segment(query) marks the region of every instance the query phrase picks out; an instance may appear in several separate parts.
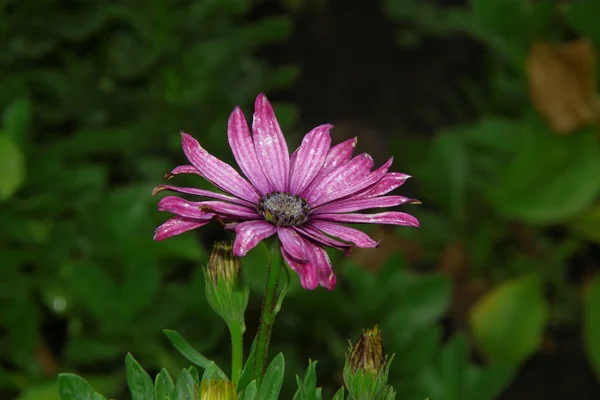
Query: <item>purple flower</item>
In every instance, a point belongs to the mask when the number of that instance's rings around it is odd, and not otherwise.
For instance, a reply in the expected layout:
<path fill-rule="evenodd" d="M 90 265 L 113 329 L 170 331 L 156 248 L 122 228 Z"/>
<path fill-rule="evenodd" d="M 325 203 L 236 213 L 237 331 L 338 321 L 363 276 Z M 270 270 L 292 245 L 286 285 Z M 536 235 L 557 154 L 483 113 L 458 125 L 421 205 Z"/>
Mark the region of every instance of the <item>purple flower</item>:
<path fill-rule="evenodd" d="M 339 223 L 368 223 L 419 226 L 417 218 L 403 212 L 391 211 L 369 214 L 356 212 L 368 209 L 395 206 L 416 201 L 405 197 L 387 194 L 403 184 L 409 175 L 389 171 L 393 158 L 374 171 L 372 157 L 365 153 L 352 157 L 357 142 L 356 137 L 331 147 L 330 131 L 333 126 L 327 124 L 316 127 L 305 136 L 299 148 L 290 157 L 287 145 L 271 105 L 265 95 L 260 94 L 255 101 L 255 110 L 251 132 L 241 108 L 236 107 L 229 118 L 228 129 L 228 140 L 234 156 L 246 179 L 231 166 L 211 155 L 189 134 L 182 133 L 182 148 L 191 165 L 177 166 L 166 178 L 184 173 L 200 175 L 226 194 L 193 188 L 160 185 L 154 189 L 153 194 L 168 190 L 214 199 L 209 201 L 192 202 L 176 196 L 164 197 L 158 204 L 158 209 L 176 214 L 156 229 L 154 240 L 162 240 L 205 225 L 214 219 L 221 220 L 227 229 L 235 230 L 234 255 L 241 257 L 263 240 L 275 234 L 279 237 L 282 254 L 288 266 L 298 273 L 303 287 L 311 290 L 320 285 L 330 290 L 335 287 L 336 278 L 324 246 L 346 251 L 354 247 L 369 248 L 376 247 L 378 243 L 363 232 Z"/>

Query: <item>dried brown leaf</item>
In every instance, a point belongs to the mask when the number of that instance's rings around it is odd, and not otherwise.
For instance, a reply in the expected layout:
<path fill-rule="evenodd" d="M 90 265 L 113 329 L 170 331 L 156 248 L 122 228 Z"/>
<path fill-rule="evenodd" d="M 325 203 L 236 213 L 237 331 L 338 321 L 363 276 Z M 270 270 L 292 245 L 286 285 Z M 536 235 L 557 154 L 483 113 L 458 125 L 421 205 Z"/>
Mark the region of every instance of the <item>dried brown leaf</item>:
<path fill-rule="evenodd" d="M 598 98 L 596 91 L 596 84 L 595 69 L 596 57 L 592 43 L 586 39 L 580 39 L 569 43 L 555 44 L 540 42 L 533 45 L 527 60 L 527 68 L 530 96 L 536 108 L 554 131 L 560 134 L 567 134 L 591 124 L 596 121 L 599 115 Z"/>

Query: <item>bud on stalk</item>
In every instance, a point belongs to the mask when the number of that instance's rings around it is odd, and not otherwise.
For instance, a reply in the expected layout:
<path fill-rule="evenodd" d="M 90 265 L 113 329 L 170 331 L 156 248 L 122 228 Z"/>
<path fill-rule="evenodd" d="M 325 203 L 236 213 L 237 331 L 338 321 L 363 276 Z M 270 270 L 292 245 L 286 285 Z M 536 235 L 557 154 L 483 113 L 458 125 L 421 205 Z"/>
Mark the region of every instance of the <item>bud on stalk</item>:
<path fill-rule="evenodd" d="M 384 352 L 382 341 L 382 334 L 377 325 L 371 330 L 367 329 L 363 330 L 363 333 L 354 346 L 351 346 L 347 355 L 343 374 L 345 383 L 352 399 L 359 400 L 390 400 L 395 398 L 395 392 L 392 387 L 388 387 L 387 384 L 389 369 L 393 356 L 388 359 Z"/>

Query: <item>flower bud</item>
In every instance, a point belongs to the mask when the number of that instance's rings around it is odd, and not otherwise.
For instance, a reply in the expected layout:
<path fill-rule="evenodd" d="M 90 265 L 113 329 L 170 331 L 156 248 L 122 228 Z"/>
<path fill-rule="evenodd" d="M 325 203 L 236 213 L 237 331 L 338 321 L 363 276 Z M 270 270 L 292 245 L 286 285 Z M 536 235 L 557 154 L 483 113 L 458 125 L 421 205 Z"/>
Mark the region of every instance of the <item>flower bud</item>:
<path fill-rule="evenodd" d="M 244 325 L 244 313 L 248 303 L 249 291 L 247 287 L 242 287 L 239 280 L 241 261 L 239 257 L 234 256 L 232 250 L 233 246 L 231 242 L 215 242 L 208 264 L 205 270 L 205 290 L 208 302 L 213 310 L 224 319 L 227 324 L 236 323 Z"/>
<path fill-rule="evenodd" d="M 202 381 L 200 389 L 200 400 L 237 400 L 237 393 L 235 385 L 231 382 L 223 380 L 209 380 L 211 379 Z"/>
<path fill-rule="evenodd" d="M 372 330 L 366 329 L 353 347 L 351 346 L 347 355 L 344 370 L 344 380 L 347 388 L 352 398 L 356 400 L 366 400 L 393 399 L 389 396 L 394 393 L 393 389 L 387 386 L 387 382 L 391 357 L 389 360 L 385 354 L 383 348 L 381 332 L 377 324 Z"/>

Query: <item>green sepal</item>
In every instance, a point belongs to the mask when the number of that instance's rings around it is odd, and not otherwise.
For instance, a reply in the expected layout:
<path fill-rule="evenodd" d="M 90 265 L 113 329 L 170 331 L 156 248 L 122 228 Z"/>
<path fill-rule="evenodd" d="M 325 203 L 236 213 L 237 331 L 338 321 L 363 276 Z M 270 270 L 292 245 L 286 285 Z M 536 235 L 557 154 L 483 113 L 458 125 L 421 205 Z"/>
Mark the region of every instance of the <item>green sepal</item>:
<path fill-rule="evenodd" d="M 241 324 L 243 332 L 245 329 L 244 315 L 248 304 L 249 294 L 249 287 L 245 284 L 242 288 L 238 281 L 227 280 L 221 277 L 217 277 L 216 283 L 210 278 L 206 269 L 204 269 L 205 285 L 205 294 L 209 304 L 214 311 L 228 324 L 236 323 Z"/>
<path fill-rule="evenodd" d="M 376 374 L 367 370 L 360 369 L 353 373 L 350 363 L 347 355 L 343 373 L 348 392 L 352 399 L 357 400 L 388 400 L 389 390 L 387 383 L 389 373 L 389 369 L 394 356 L 393 354 L 391 357 L 387 358 L 385 366 Z M 395 392 L 392 398 L 395 397 Z M 353 351 L 351 347 L 350 352 Z"/>
<path fill-rule="evenodd" d="M 168 400 L 172 399 L 175 387 L 174 382 L 167 370 L 163 368 L 156 376 L 155 381 L 155 400 Z"/>
<path fill-rule="evenodd" d="M 199 390 L 198 386 L 193 377 L 187 369 L 183 369 L 178 376 L 172 400 L 193 400 L 199 397 Z"/>

